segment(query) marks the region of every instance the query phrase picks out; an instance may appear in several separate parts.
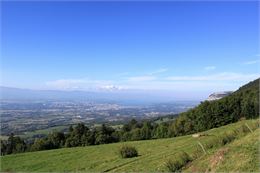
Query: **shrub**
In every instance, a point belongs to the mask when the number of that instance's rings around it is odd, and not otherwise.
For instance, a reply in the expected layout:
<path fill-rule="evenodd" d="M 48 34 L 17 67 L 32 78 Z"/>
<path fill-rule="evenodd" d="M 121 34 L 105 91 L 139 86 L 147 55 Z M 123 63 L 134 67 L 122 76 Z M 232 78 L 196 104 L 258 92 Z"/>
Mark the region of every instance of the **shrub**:
<path fill-rule="evenodd" d="M 165 162 L 165 166 L 166 166 L 169 172 L 180 172 L 181 168 L 187 164 L 188 162 L 192 160 L 189 155 L 185 152 L 181 152 L 175 155 L 175 159 L 170 159 Z"/>
<path fill-rule="evenodd" d="M 222 139 L 221 138 L 222 145 L 225 145 L 231 142 L 236 138 L 236 134 L 233 132 L 229 132 L 231 133 L 225 133 Z"/>
<path fill-rule="evenodd" d="M 194 160 L 202 156 L 203 154 L 203 152 L 200 146 L 198 145 L 197 145 L 194 151 L 195 152 L 192 152 L 191 156 L 193 160 Z"/>
<path fill-rule="evenodd" d="M 136 148 L 131 146 L 123 145 L 122 147 L 121 145 L 119 152 L 122 158 L 128 158 L 137 157 L 138 155 L 138 153 Z"/>
<path fill-rule="evenodd" d="M 237 138 L 238 138 L 238 134 L 242 134 L 237 130 L 232 130 L 228 132 L 226 132 L 218 136 L 213 137 L 204 142 L 205 143 L 204 146 L 206 149 L 216 148 L 227 144 L 233 141 Z"/>
<path fill-rule="evenodd" d="M 259 128 L 260 124 L 260 121 L 259 120 L 255 122 L 250 125 L 249 123 L 249 125 L 253 131 Z"/>
<path fill-rule="evenodd" d="M 221 140 L 217 137 L 213 137 L 207 141 L 204 146 L 206 149 L 211 149 L 212 148 L 221 146 L 221 141 L 220 143 Z"/>
<path fill-rule="evenodd" d="M 183 164 L 183 165 L 189 162 L 190 160 L 191 162 L 191 159 L 189 155 L 185 152 L 180 152 L 180 154 L 179 154 L 182 162 Z"/>
<path fill-rule="evenodd" d="M 233 134 L 234 132 L 237 138 L 244 136 L 245 134 L 246 136 L 246 134 L 251 132 L 251 130 L 253 131 L 257 129 L 259 127 L 258 120 L 257 122 L 253 122 L 253 123 L 248 125 L 248 128 L 246 124 L 243 125 L 233 131 Z"/>
<path fill-rule="evenodd" d="M 174 160 L 170 159 L 168 160 L 167 160 L 165 164 L 169 172 L 179 172 L 182 166 L 180 162 L 178 160 Z"/>

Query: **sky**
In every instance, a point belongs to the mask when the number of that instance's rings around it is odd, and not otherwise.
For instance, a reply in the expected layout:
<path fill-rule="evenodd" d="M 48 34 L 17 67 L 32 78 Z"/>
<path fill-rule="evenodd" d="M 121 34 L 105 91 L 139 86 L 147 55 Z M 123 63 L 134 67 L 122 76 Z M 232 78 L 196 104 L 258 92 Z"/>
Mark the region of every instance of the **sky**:
<path fill-rule="evenodd" d="M 195 93 L 206 95 L 214 91 L 235 90 L 242 85 L 259 77 L 260 58 L 259 43 L 259 1 L 236 1 L 231 2 L 219 1 L 209 2 L 205 1 L 165 2 L 89 2 L 85 1 L 77 2 L 45 2 L 1 2 L 1 86 L 35 89 L 103 91 L 137 90 L 142 91 L 170 92 L 182 94 Z"/>

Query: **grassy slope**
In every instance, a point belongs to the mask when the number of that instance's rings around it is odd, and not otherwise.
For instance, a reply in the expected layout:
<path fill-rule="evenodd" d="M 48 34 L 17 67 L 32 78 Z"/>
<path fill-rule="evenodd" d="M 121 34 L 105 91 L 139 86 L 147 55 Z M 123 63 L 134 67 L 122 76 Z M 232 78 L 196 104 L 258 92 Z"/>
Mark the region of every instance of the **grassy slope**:
<path fill-rule="evenodd" d="M 216 172 L 260 172 L 259 165 L 259 147 L 260 143 L 259 139 L 260 129 L 257 130 L 225 146 L 224 146 L 217 150 L 211 150 L 208 155 L 205 155 L 189 164 L 185 170 L 184 168 L 184 172 L 209 172 L 207 171 Z"/>
<path fill-rule="evenodd" d="M 206 136 L 199 139 L 188 136 L 164 139 L 143 141 L 125 142 L 136 147 L 140 155 L 136 158 L 124 159 L 120 158 L 118 154 L 118 149 L 123 143 L 108 144 L 104 145 L 61 149 L 45 151 L 25 153 L 1 157 L 1 171 L 54 171 L 58 172 L 67 171 L 116 171 L 121 172 L 125 171 L 129 172 L 134 171 L 165 171 L 165 161 L 173 157 L 178 151 L 184 151 L 190 154 L 196 150 L 198 139 L 202 143 L 207 141 L 212 136 L 217 136 L 237 128 L 246 122 L 250 125 L 257 120 L 247 120 L 221 127 L 222 128 L 213 129 L 206 132 L 210 136 Z M 245 152 L 248 156 L 252 165 L 257 165 L 258 159 L 252 160 L 253 155 L 257 158 L 255 151 L 249 152 L 244 147 L 241 151 Z M 244 139 L 238 140 L 228 145 L 235 145 L 239 146 L 239 141 L 242 143 L 250 141 L 259 134 L 259 129 L 253 137 L 248 135 Z M 223 171 L 234 170 L 229 161 L 225 164 L 223 163 L 217 170 Z M 235 159 L 238 163 L 238 156 L 233 158 L 233 154 L 237 154 L 236 149 L 231 147 L 230 152 L 229 160 Z M 252 143 L 254 144 L 248 143 L 247 149 L 251 151 L 251 147 L 258 147 L 258 144 Z M 205 155 L 201 159 L 207 159 Z M 249 170 L 245 166 L 244 170 Z M 194 163 L 196 163 L 195 159 Z"/>

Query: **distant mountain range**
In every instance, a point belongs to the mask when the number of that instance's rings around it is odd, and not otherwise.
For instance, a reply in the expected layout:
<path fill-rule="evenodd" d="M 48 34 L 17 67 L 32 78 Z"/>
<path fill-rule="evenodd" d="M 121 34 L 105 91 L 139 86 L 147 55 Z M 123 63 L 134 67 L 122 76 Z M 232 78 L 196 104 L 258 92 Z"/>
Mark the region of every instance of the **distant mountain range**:
<path fill-rule="evenodd" d="M 110 102 L 117 102 L 131 104 L 153 103 L 164 102 L 175 101 L 179 99 L 178 94 L 172 93 L 159 93 L 148 91 L 134 91 L 136 90 L 128 91 L 102 91 L 98 92 L 90 91 L 76 91 L 78 90 L 73 91 L 69 90 L 70 91 L 60 90 L 42 90 L 24 89 L 0 86 L 0 99 L 5 100 L 72 100 L 87 101 Z M 201 99 L 196 99 L 197 102 Z"/>
<path fill-rule="evenodd" d="M 49 90 L 37 90 L 25 89 L 6 87 L 2 87 L 1 85 L 0 89 L 1 95 L 1 99 L 5 99 L 9 100 L 16 99 L 28 99 L 30 100 L 35 99 L 33 100 L 42 99 L 65 99 L 82 98 L 86 98 L 84 97 L 91 98 L 92 96 L 92 94 L 87 92 L 71 91 L 69 92 L 65 91 Z M 95 96 L 97 97 L 97 93 Z"/>

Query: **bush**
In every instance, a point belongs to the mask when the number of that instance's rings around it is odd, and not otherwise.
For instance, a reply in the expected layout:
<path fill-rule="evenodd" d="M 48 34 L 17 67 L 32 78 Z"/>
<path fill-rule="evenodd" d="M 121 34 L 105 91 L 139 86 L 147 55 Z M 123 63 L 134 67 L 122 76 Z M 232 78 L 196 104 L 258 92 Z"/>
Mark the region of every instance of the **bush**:
<path fill-rule="evenodd" d="M 236 138 L 236 134 L 233 132 L 229 132 L 231 133 L 225 133 L 222 139 L 221 140 L 222 145 L 225 145 L 231 142 Z"/>
<path fill-rule="evenodd" d="M 258 119 L 257 121 L 251 124 L 248 124 L 253 131 L 257 129 L 257 127 L 258 129 L 260 125 L 260 121 Z"/>
<path fill-rule="evenodd" d="M 169 172 L 180 172 L 181 168 L 185 166 L 188 162 L 192 160 L 189 155 L 185 152 L 181 152 L 175 155 L 175 159 L 170 159 L 165 162 L 165 166 L 166 166 Z"/>
<path fill-rule="evenodd" d="M 131 146 L 123 145 L 122 147 L 121 145 L 119 152 L 122 158 L 128 158 L 137 157 L 138 155 L 138 153 L 136 148 Z"/>
<path fill-rule="evenodd" d="M 202 156 L 203 154 L 203 152 L 200 146 L 198 145 L 197 145 L 194 151 L 193 153 L 192 151 L 191 158 L 194 160 Z"/>
<path fill-rule="evenodd" d="M 177 160 L 174 160 L 171 159 L 167 160 L 165 164 L 169 172 L 180 172 L 180 170 L 182 167 L 181 163 Z"/>
<path fill-rule="evenodd" d="M 207 141 L 204 146 L 205 146 L 206 149 L 209 149 L 217 147 L 222 146 L 221 138 L 220 140 L 219 137 L 213 137 Z"/>

